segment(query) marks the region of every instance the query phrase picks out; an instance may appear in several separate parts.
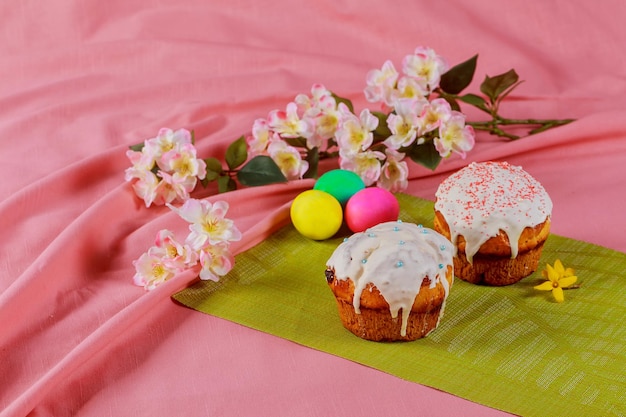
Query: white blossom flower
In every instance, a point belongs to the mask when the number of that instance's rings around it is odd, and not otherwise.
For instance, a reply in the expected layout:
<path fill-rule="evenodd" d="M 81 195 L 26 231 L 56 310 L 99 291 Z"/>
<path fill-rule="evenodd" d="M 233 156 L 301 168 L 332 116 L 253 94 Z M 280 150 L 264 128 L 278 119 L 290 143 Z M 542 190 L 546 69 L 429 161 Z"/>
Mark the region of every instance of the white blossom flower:
<path fill-rule="evenodd" d="M 424 101 L 429 92 L 414 78 L 407 76 L 401 76 L 398 81 L 396 87 L 393 93 L 392 98 L 392 103 L 399 99 L 411 99 L 420 101 Z"/>
<path fill-rule="evenodd" d="M 254 156 L 262 154 L 265 152 L 270 141 L 276 134 L 270 129 L 268 121 L 262 118 L 258 118 L 253 123 L 251 134 L 246 137 L 247 146 L 250 156 Z"/>
<path fill-rule="evenodd" d="M 270 112 L 268 119 L 269 127 L 274 131 L 283 137 L 288 138 L 306 137 L 310 136 L 310 128 L 307 122 L 301 119 L 297 111 L 297 104 L 294 102 L 290 102 L 286 107 L 286 111 L 276 110 Z"/>
<path fill-rule="evenodd" d="M 377 128 L 379 121 L 368 109 L 363 109 L 358 118 L 351 112 L 345 104 L 341 103 L 339 106 L 339 110 L 342 115 L 342 122 L 335 135 L 336 140 L 342 154 L 345 155 L 353 155 L 366 150 L 373 144 L 373 131 Z"/>
<path fill-rule="evenodd" d="M 322 84 L 317 83 L 312 85 L 310 96 L 305 94 L 298 94 L 294 101 L 297 105 L 298 111 L 305 116 L 312 110 L 321 109 L 326 109 L 329 107 L 336 107 L 336 104 L 331 92 Z"/>
<path fill-rule="evenodd" d="M 198 253 L 192 249 L 189 245 L 178 242 L 175 237 L 173 232 L 164 229 L 159 231 L 155 240 L 155 245 L 148 250 L 148 254 L 153 256 L 160 257 L 164 265 L 172 270 L 181 271 L 198 263 Z"/>
<path fill-rule="evenodd" d="M 211 245 L 200 251 L 199 258 L 201 266 L 201 270 L 199 275 L 201 280 L 209 280 L 218 281 L 220 277 L 226 275 L 233 267 L 235 263 L 234 257 L 230 251 L 227 243 L 223 242 L 215 245 Z"/>
<path fill-rule="evenodd" d="M 388 147 L 385 152 L 386 154 L 386 160 L 382 167 L 380 177 L 377 183 L 379 187 L 386 189 L 393 193 L 405 190 L 408 186 L 408 178 L 409 170 L 406 161 L 403 161 L 405 154 L 396 151 Z"/>
<path fill-rule="evenodd" d="M 126 153 L 127 158 L 129 159 L 132 164 L 133 165 L 125 170 L 125 180 L 130 181 L 135 178 L 139 178 L 142 176 L 142 172 L 152 170 L 155 164 L 155 157 L 145 150 L 145 146 L 141 151 L 128 150 Z"/>
<path fill-rule="evenodd" d="M 309 167 L 309 163 L 303 159 L 297 149 L 289 145 L 282 140 L 271 140 L 268 149 L 268 154 L 280 169 L 283 174 L 288 180 L 301 179 L 307 171 Z"/>
<path fill-rule="evenodd" d="M 381 69 L 375 69 L 368 72 L 366 79 L 366 83 L 367 85 L 364 91 L 366 99 L 370 102 L 382 102 L 388 106 L 392 106 L 392 96 L 399 75 L 392 62 L 388 60 L 386 60 Z"/>
<path fill-rule="evenodd" d="M 385 155 L 381 152 L 368 150 L 368 151 L 358 153 L 354 155 L 341 155 L 340 168 L 354 172 L 360 176 L 366 186 L 369 186 L 373 184 L 379 179 L 381 172 L 381 161 L 385 159 Z"/>
<path fill-rule="evenodd" d="M 169 204 L 168 206 L 182 218 L 188 222 L 191 223 L 189 227 L 190 233 L 186 240 L 192 249 L 197 250 L 201 250 L 208 245 L 214 245 L 221 242 L 228 242 L 241 240 L 241 233 L 231 220 L 224 217 L 229 207 L 228 203 L 224 201 L 219 201 L 212 203 L 206 200 L 188 199 L 179 209 Z"/>
<path fill-rule="evenodd" d="M 136 272 L 133 278 L 135 285 L 142 286 L 147 290 L 151 290 L 161 283 L 173 277 L 177 271 L 166 264 L 160 256 L 153 255 L 146 252 L 139 257 L 133 264 L 135 266 Z"/>
<path fill-rule="evenodd" d="M 136 170 L 133 174 L 133 180 L 132 187 L 136 195 L 144 201 L 146 207 L 150 207 L 150 205 L 154 203 L 157 198 L 157 188 L 160 182 L 159 178 L 150 170 Z"/>
<path fill-rule="evenodd" d="M 465 116 L 459 112 L 453 111 L 449 119 L 439 127 L 439 137 L 434 139 L 434 143 L 437 150 L 442 157 L 447 157 L 453 152 L 458 154 L 464 159 L 467 152 L 471 150 L 474 146 L 475 140 L 475 136 L 473 127 L 465 124 Z"/>
<path fill-rule="evenodd" d="M 450 119 L 452 112 L 450 105 L 445 99 L 437 98 L 426 104 L 419 115 L 417 123 L 418 125 L 418 134 L 423 135 L 431 131 L 438 129 L 440 125 Z"/>
<path fill-rule="evenodd" d="M 416 139 L 418 132 L 418 112 L 421 111 L 422 102 L 410 99 L 399 99 L 394 103 L 395 113 L 391 113 L 387 118 L 387 124 L 392 134 L 383 143 L 388 147 L 396 150 L 411 145 Z"/>
<path fill-rule="evenodd" d="M 172 174 L 179 177 L 196 177 L 202 180 L 206 175 L 206 164 L 202 159 L 198 159 L 196 149 L 191 143 L 180 145 L 164 154 L 156 161 L 161 170 Z"/>
<path fill-rule="evenodd" d="M 332 93 L 321 84 L 314 84 L 311 89 L 311 95 L 299 94 L 295 99 L 298 109 L 299 114 L 302 114 L 302 119 L 308 126 L 308 136 L 304 136 L 307 141 L 307 148 L 312 149 L 316 147 L 321 148 L 327 140 L 334 136 L 340 121 L 340 115 L 337 109 L 337 103 Z"/>
<path fill-rule="evenodd" d="M 192 176 L 183 176 L 173 175 L 163 171 L 159 171 L 158 175 L 161 179 L 155 189 L 156 195 L 153 202 L 158 205 L 167 204 L 176 201 L 185 201 L 190 198 L 190 193 L 195 187 L 197 183 L 197 178 Z"/>
<path fill-rule="evenodd" d="M 413 54 L 407 55 L 403 61 L 403 73 L 415 78 L 421 84 L 425 91 L 431 92 L 439 86 L 441 75 L 447 71 L 448 67 L 443 58 L 436 54 L 433 49 L 424 47 L 418 47 Z"/>
<path fill-rule="evenodd" d="M 151 155 L 156 159 L 165 153 L 182 145 L 187 144 L 192 144 L 192 137 L 190 132 L 185 129 L 181 129 L 174 131 L 168 128 L 161 128 L 155 138 L 147 139 L 144 146 L 143 151 Z"/>

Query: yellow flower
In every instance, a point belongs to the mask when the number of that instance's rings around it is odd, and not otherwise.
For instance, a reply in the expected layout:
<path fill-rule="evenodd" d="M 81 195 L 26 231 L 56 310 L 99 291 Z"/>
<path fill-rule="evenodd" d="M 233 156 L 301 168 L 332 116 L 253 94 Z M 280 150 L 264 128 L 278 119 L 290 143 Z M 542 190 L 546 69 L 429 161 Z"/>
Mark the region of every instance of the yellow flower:
<path fill-rule="evenodd" d="M 570 268 L 565 269 L 560 260 L 558 258 L 554 263 L 554 267 L 549 264 L 546 265 L 546 269 L 542 271 L 543 277 L 547 279 L 547 281 L 534 287 L 535 289 L 545 291 L 551 290 L 554 297 L 557 302 L 563 302 L 564 300 L 563 288 L 571 287 L 577 280 L 577 276 L 574 275 L 574 270 Z"/>

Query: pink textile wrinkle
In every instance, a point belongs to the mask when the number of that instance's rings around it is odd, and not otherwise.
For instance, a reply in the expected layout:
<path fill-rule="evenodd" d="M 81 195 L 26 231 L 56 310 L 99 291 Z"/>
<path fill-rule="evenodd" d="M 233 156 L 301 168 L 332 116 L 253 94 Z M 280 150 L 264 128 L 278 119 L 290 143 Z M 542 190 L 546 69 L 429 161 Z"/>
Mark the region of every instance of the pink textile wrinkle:
<path fill-rule="evenodd" d="M 46 416 L 215 415 L 297 416 L 356 415 L 504 416 L 508 414 L 177 305 L 169 296 L 197 279 L 192 272 L 179 275 L 149 293 L 133 284 L 133 261 L 151 245 L 160 228 L 186 235 L 187 224 L 166 207 L 146 208 L 124 181 L 127 147 L 154 136 L 162 128 L 194 130 L 199 157 L 223 157 L 227 146 L 272 110 L 281 108 L 317 83 L 353 100 L 357 114 L 368 105 L 363 94 L 368 70 L 379 68 L 389 58 L 400 69 L 402 59 L 419 45 L 432 47 L 453 65 L 479 53 L 477 73 L 468 91 L 477 92 L 483 77 L 515 68 L 525 82 L 501 106 L 505 117 L 577 118 L 577 122 L 511 143 L 479 132 L 476 147 L 463 160 L 453 154 L 435 172 L 410 164 L 408 193 L 432 200 L 440 180 L 471 161 L 504 160 L 522 166 L 543 184 L 554 201 L 553 232 L 626 252 L 624 202 L 626 163 L 626 125 L 620 111 L 626 107 L 626 56 L 622 52 L 626 34 L 622 22 L 626 7 L 620 0 L 606 0 L 602 8 L 568 2 L 453 0 L 446 2 L 402 1 L 394 7 L 372 0 L 317 1 L 303 4 L 279 0 L 273 3 L 184 0 L 170 4 L 140 0 L 85 1 L 69 0 L 48 9 L 33 0 L 0 3 L 3 24 L 0 33 L 0 176 L 0 388 L 0 417 Z M 215 185 L 192 192 L 193 198 L 225 199 L 230 205 L 228 215 L 243 233 L 242 240 L 231 245 L 236 254 L 253 246 L 289 222 L 288 205 L 298 193 L 312 187 L 312 179 L 215 195 Z M 468 120 L 485 119 L 482 113 L 468 109 Z M 321 172 L 337 166 L 324 160 Z"/>

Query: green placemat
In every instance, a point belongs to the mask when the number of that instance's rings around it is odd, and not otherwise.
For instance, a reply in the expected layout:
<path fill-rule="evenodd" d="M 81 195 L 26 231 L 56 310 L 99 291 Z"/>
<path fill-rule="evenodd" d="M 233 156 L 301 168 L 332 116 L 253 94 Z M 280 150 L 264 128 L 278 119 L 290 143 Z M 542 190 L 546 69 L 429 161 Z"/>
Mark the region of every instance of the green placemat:
<path fill-rule="evenodd" d="M 339 320 L 335 302 L 324 278 L 325 263 L 342 238 L 316 242 L 303 237 L 291 226 L 286 226 L 263 242 L 236 257 L 236 268 L 220 282 L 202 281 L 174 295 L 175 299 L 188 307 L 366 365 L 411 381 L 430 386 L 491 407 L 526 416 L 626 416 L 626 254 L 552 234 L 544 246 L 541 268 L 559 258 L 565 266 L 575 268 L 582 288 L 565 291 L 566 301 L 561 304 L 554 302 L 550 293 L 532 289 L 542 279 L 539 271 L 514 285 L 500 288 L 479 286 L 456 280 L 451 290 L 445 313 L 439 327 L 426 338 L 412 342 L 380 343 L 361 340 L 343 328 Z M 399 195 L 402 220 L 432 226 L 433 203 L 406 195 Z"/>

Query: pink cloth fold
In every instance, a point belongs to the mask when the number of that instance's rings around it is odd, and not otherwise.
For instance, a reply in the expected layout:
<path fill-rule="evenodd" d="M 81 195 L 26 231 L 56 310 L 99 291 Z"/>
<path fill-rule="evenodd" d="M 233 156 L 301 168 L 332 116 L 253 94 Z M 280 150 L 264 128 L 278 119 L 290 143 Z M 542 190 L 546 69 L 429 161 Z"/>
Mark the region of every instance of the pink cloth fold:
<path fill-rule="evenodd" d="M 620 0 L 605 1 L 602 8 L 562 1 L 466 1 L 431 2 L 319 1 L 300 4 L 280 0 L 272 3 L 184 0 L 173 3 L 126 0 L 104 2 L 68 0 L 52 7 L 28 0 L 0 4 L 3 23 L 0 33 L 0 174 L 0 371 L 0 416 L 244 415 L 271 416 L 371 415 L 502 416 L 502 412 L 182 307 L 169 297 L 195 279 L 193 273 L 181 274 L 150 293 L 133 285 L 133 261 L 152 244 L 157 231 L 165 227 L 182 234 L 188 226 L 166 207 L 146 208 L 124 181 L 127 147 L 155 135 L 161 127 L 194 129 L 200 156 L 222 158 L 228 144 L 250 129 L 253 122 L 319 83 L 353 100 L 357 109 L 367 106 L 362 93 L 367 72 L 390 58 L 398 68 L 402 57 L 421 45 L 432 46 L 453 65 L 479 53 L 477 74 L 469 90 L 476 93 L 485 74 L 494 75 L 514 67 L 525 82 L 503 103 L 502 114 L 522 118 L 578 118 L 574 123 L 511 143 L 480 132 L 477 145 L 465 161 L 453 156 L 433 172 L 413 165 L 408 193 L 432 200 L 440 180 L 472 160 L 505 160 L 523 167 L 544 184 L 554 201 L 553 232 L 626 252 L 625 226 L 626 122 L 622 114 L 626 104 L 626 34 L 622 22 L 626 7 Z M 215 195 L 215 186 L 195 191 L 194 197 L 226 200 L 230 205 L 229 215 L 245 235 L 233 248 L 244 251 L 287 223 L 290 200 L 313 184 L 313 179 Z M 480 113 L 468 109 L 469 118 L 483 118 Z"/>

